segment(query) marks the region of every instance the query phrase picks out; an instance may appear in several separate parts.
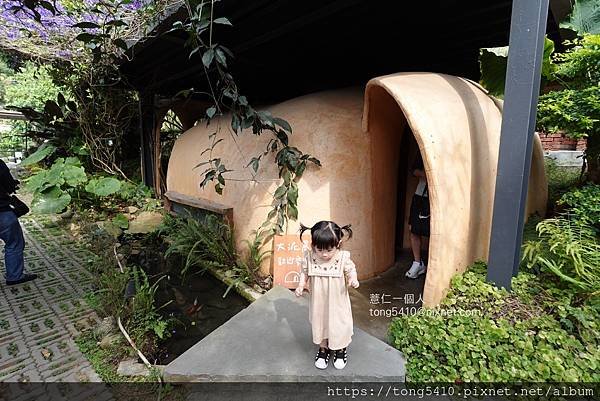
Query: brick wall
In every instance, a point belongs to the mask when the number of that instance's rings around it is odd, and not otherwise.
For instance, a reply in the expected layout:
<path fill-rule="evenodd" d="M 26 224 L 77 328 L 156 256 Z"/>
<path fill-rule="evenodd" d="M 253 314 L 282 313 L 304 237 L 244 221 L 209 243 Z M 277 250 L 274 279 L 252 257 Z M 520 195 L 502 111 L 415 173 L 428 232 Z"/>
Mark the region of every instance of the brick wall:
<path fill-rule="evenodd" d="M 581 139 L 577 140 L 569 138 L 564 134 L 558 133 L 547 134 L 543 133 L 539 133 L 543 148 L 545 151 L 564 150 L 577 150 L 581 151 L 585 150 L 586 144 L 587 143 L 586 139 Z"/>

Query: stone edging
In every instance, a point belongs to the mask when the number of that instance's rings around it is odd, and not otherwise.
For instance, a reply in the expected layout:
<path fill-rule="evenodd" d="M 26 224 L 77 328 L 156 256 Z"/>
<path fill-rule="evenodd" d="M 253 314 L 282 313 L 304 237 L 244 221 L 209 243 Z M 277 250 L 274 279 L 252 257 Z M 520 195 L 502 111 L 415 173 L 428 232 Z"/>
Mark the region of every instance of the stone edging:
<path fill-rule="evenodd" d="M 255 301 L 264 295 L 255 290 L 251 287 L 244 283 L 238 283 L 233 285 L 233 289 L 234 289 L 243 297 L 251 303 Z M 233 278 L 227 276 L 223 271 L 210 266 L 207 270 L 216 278 L 218 279 L 228 286 L 233 284 L 235 282 Z"/>

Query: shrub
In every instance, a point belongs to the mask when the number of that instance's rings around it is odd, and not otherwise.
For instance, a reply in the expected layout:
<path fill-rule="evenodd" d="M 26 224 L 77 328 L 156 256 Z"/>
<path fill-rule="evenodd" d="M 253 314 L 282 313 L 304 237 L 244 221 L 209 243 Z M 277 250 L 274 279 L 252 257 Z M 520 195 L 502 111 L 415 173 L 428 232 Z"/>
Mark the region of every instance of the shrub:
<path fill-rule="evenodd" d="M 165 254 L 166 257 L 173 255 L 180 255 L 185 261 L 180 273 L 185 276 L 191 268 L 202 272 L 210 268 L 232 271 L 233 283 L 227 288 L 224 297 L 234 285 L 243 282 L 249 284 L 258 283 L 260 279 L 258 272 L 262 261 L 268 252 L 262 252 L 262 236 L 257 234 L 252 241 L 245 241 L 248 247 L 248 252 L 245 258 L 240 257 L 236 248 L 232 231 L 229 225 L 222 221 L 220 217 L 213 215 L 208 215 L 201 221 L 191 217 L 186 218 L 168 219 L 165 225 L 167 240 L 170 244 Z"/>
<path fill-rule="evenodd" d="M 93 204 L 104 198 L 117 194 L 121 188 L 122 181 L 112 177 L 88 176 L 79 158 L 75 157 L 57 158 L 49 169 L 41 169 L 27 179 L 26 186 L 33 194 L 32 210 L 39 213 L 59 213 L 71 204 L 72 199 L 77 199 L 80 203 Z M 51 154 L 53 147 L 49 146 L 41 148 L 27 159 L 31 164 L 39 162 Z M 50 152 L 43 152 L 48 148 Z"/>
<path fill-rule="evenodd" d="M 539 240 L 525 242 L 523 246 L 523 259 L 529 268 L 536 268 L 554 273 L 562 280 L 582 291 L 594 295 L 600 295 L 600 243 L 596 240 L 595 231 L 584 221 L 573 221 L 567 216 L 562 216 L 557 218 L 544 220 L 537 225 Z"/>
<path fill-rule="evenodd" d="M 531 381 L 600 381 L 600 343 L 596 333 L 600 326 L 600 305 L 589 300 L 577 306 L 577 295 L 571 291 L 555 287 L 552 276 L 538 276 L 522 271 L 513 281 L 513 293 L 497 288 L 485 281 L 485 264 L 477 264 L 468 271 L 453 278 L 450 291 L 444 301 L 433 312 L 450 309 L 479 312 L 473 316 L 458 313 L 443 315 L 439 313 L 419 314 L 394 318 L 388 332 L 393 345 L 403 352 L 407 359 L 407 381 L 453 382 L 458 381 L 492 381 L 496 382 Z"/>
<path fill-rule="evenodd" d="M 559 199 L 558 204 L 563 205 L 568 207 L 569 211 L 575 218 L 593 226 L 595 226 L 596 230 L 600 231 L 600 185 L 589 184 L 581 188 L 574 189 L 566 193 Z"/>

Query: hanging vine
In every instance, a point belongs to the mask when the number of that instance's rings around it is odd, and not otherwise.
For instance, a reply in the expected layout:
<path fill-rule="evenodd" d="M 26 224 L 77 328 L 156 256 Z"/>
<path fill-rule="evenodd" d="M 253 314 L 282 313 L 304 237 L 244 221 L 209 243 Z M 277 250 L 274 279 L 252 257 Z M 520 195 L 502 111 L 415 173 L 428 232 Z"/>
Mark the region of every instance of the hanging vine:
<path fill-rule="evenodd" d="M 205 117 L 209 123 L 215 117 L 231 113 L 231 128 L 230 133 L 234 141 L 243 130 L 251 129 L 253 134 L 258 136 L 266 131 L 272 135 L 266 149 L 262 154 L 252 157 L 245 167 L 251 169 L 251 174 L 254 179 L 264 156 L 274 153 L 279 177 L 282 181 L 273 194 L 272 210 L 267 214 L 267 219 L 260 229 L 264 239 L 273 234 L 280 234 L 284 232 L 289 219 L 296 220 L 298 216 L 298 181 L 302 176 L 308 164 L 322 166 L 318 159 L 294 147 L 289 145 L 289 137 L 293 130 L 286 120 L 272 115 L 266 111 L 257 111 L 249 103 L 246 97 L 241 95 L 232 75 L 228 70 L 228 60 L 233 56 L 230 50 L 215 41 L 213 35 L 215 25 L 232 26 L 231 22 L 225 17 L 214 18 L 215 4 L 220 0 L 202 0 L 194 6 L 191 1 L 185 0 L 189 18 L 186 22 L 178 21 L 173 24 L 172 30 L 184 30 L 188 35 L 187 43 L 191 49 L 189 56 L 200 55 L 203 70 L 207 80 L 208 92 L 203 93 L 211 98 L 213 105 L 206 110 Z M 213 182 L 216 193 L 221 194 L 226 181 L 225 174 L 231 172 L 218 157 L 213 157 L 214 147 L 224 139 L 218 137 L 219 129 L 210 135 L 211 146 L 204 151 L 208 153 L 208 160 L 195 167 L 205 166 L 201 188 Z M 193 90 L 185 91 L 190 95 Z"/>

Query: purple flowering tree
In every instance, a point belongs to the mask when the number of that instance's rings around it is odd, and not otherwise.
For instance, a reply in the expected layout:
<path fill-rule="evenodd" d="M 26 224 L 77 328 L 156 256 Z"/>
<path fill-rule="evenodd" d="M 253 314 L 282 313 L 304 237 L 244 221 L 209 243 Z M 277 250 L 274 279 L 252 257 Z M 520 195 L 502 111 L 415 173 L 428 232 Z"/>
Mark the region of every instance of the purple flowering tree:
<path fill-rule="evenodd" d="M 106 33 L 105 24 L 111 21 L 121 21 L 118 23 L 113 22 L 110 31 L 111 37 L 115 38 L 126 35 L 130 21 L 146 18 L 157 6 L 149 0 L 124 0 L 119 1 L 107 0 L 82 0 L 78 2 L 56 0 L 52 2 L 44 0 L 5 0 L 0 3 L 0 48 L 14 51 L 43 59 L 76 59 L 87 58 L 89 54 L 95 47 L 88 42 L 75 40 L 83 33 L 91 35 Z"/>

